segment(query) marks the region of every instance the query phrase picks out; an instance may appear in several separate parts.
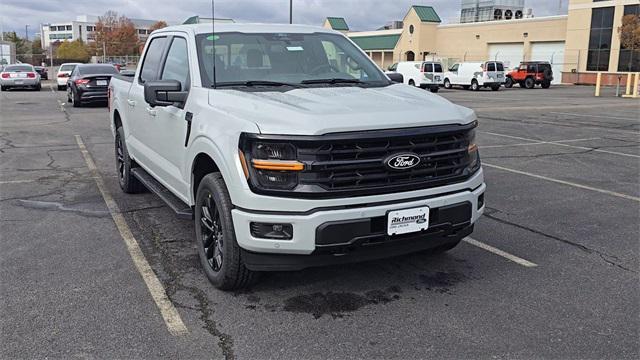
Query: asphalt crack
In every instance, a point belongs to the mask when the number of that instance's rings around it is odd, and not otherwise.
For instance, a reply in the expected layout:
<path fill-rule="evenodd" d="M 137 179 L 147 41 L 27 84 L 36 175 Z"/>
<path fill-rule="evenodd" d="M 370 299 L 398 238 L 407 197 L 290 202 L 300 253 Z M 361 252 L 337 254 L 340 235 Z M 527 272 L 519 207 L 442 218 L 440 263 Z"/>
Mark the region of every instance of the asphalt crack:
<path fill-rule="evenodd" d="M 618 263 L 611 259 L 619 260 L 616 256 L 607 254 L 595 249 L 590 248 L 584 245 L 546 233 L 517 223 L 496 217 L 491 214 L 484 214 L 484 216 L 500 223 L 516 227 L 523 230 L 557 241 L 576 248 L 586 253 L 598 255 L 602 260 L 609 264 L 625 271 L 638 274 L 638 272 Z"/>
<path fill-rule="evenodd" d="M 70 207 L 63 204 L 59 202 L 53 202 L 19 199 L 21 200 L 17 200 L 17 205 L 22 207 L 27 208 L 50 211 L 55 211 L 68 212 L 75 213 L 82 216 L 91 217 L 103 218 L 109 216 L 109 212 L 105 210 L 92 210 Z"/>

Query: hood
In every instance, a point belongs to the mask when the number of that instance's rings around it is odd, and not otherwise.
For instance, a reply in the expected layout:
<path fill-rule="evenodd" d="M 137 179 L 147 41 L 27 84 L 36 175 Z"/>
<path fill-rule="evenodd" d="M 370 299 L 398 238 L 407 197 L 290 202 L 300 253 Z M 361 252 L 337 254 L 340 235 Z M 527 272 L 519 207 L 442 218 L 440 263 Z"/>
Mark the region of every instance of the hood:
<path fill-rule="evenodd" d="M 475 114 L 472 110 L 454 104 L 439 96 L 415 87 L 399 84 L 377 88 L 363 88 L 353 86 L 297 89 L 285 92 L 274 91 L 264 92 L 250 92 L 227 89 L 223 90 L 214 90 L 209 92 L 209 103 L 217 109 L 242 119 L 254 122 L 263 134 L 317 135 L 339 132 L 415 127 L 448 124 L 466 124 L 475 120 Z"/>

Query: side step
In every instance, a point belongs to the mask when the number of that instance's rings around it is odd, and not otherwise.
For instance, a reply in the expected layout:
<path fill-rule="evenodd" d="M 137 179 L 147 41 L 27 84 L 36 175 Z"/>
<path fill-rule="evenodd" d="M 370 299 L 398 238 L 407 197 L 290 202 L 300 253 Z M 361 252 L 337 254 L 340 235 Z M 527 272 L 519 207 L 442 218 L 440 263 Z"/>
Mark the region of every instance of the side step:
<path fill-rule="evenodd" d="M 167 188 L 155 179 L 143 169 L 139 167 L 131 169 L 131 173 L 149 190 L 158 196 L 175 212 L 177 217 L 183 219 L 193 219 L 193 212 L 191 208 L 181 200 L 170 192 Z"/>

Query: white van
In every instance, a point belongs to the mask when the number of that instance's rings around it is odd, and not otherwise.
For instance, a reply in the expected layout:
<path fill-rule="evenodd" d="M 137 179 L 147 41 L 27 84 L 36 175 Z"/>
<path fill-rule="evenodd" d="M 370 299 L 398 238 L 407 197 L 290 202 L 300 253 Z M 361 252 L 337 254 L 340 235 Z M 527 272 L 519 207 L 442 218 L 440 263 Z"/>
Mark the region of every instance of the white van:
<path fill-rule="evenodd" d="M 461 86 L 465 89 L 471 89 L 475 91 L 480 89 L 489 87 L 494 91 L 498 91 L 505 80 L 504 66 L 502 62 L 494 61 L 486 62 L 466 62 L 453 64 L 444 75 L 444 88 L 449 89 L 456 85 Z"/>
<path fill-rule="evenodd" d="M 388 70 L 391 72 L 395 72 L 403 75 L 405 84 L 419 87 L 424 89 L 428 89 L 432 92 L 437 92 L 439 88 L 443 83 L 444 77 L 442 64 L 438 62 L 419 62 L 413 62 L 400 62 L 389 66 Z"/>

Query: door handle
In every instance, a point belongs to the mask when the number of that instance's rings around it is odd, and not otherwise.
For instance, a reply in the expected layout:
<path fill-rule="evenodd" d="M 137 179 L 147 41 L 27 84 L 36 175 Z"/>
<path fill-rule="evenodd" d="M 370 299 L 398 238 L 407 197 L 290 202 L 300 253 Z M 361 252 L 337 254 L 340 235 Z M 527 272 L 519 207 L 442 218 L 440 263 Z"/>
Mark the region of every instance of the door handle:
<path fill-rule="evenodd" d="M 155 117 L 157 114 L 157 110 L 154 109 L 150 107 L 147 107 L 146 110 L 149 115 Z"/>
<path fill-rule="evenodd" d="M 134 107 L 136 105 L 136 101 L 128 99 L 127 100 L 128 105 Z"/>

